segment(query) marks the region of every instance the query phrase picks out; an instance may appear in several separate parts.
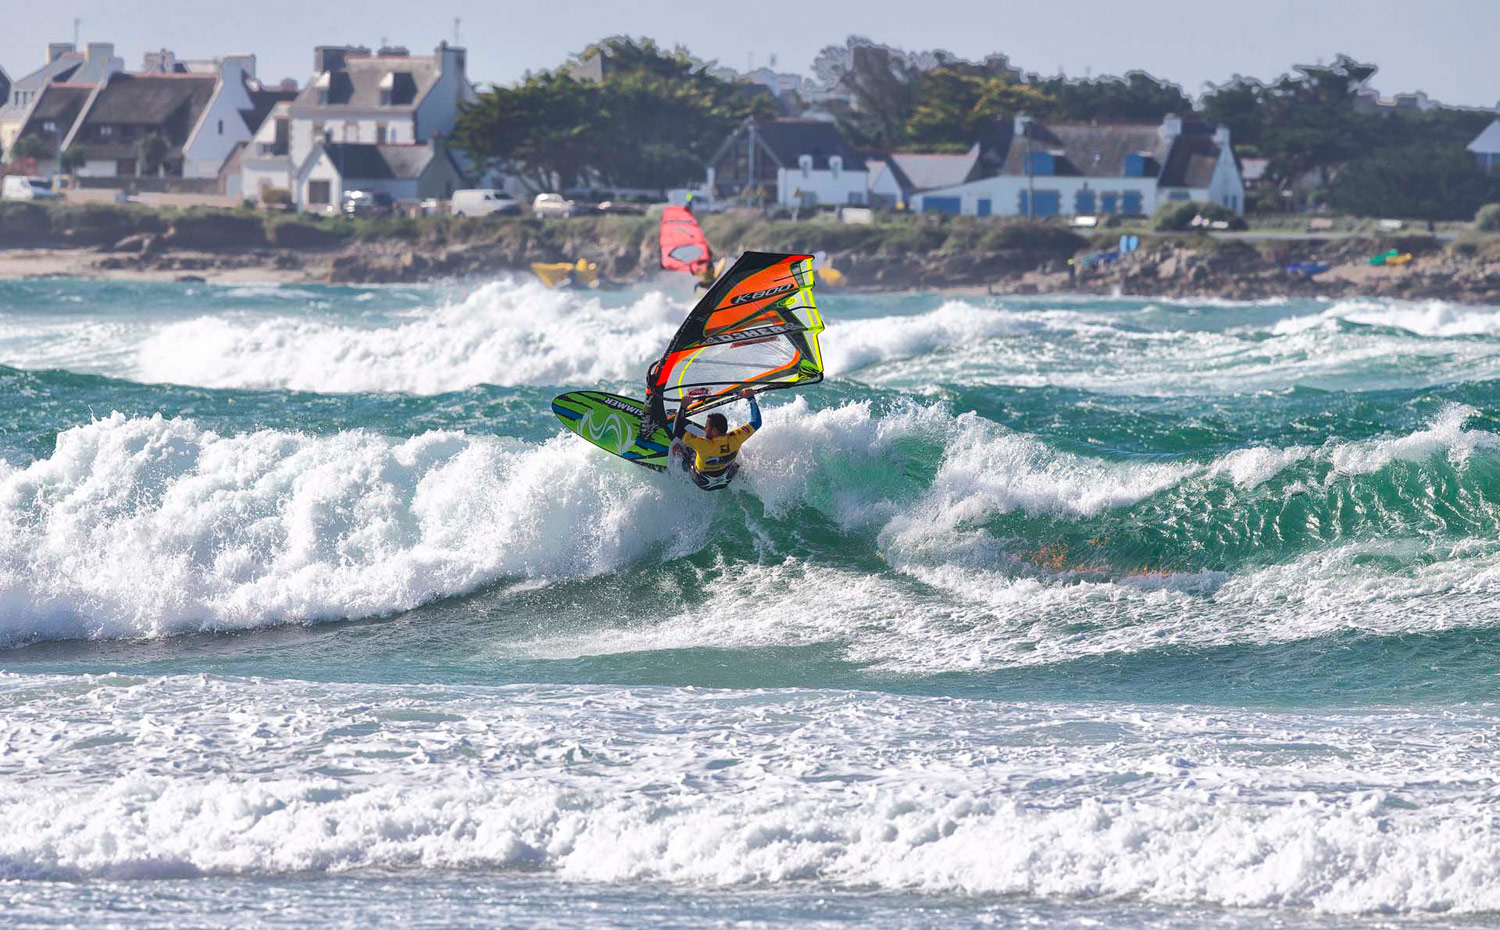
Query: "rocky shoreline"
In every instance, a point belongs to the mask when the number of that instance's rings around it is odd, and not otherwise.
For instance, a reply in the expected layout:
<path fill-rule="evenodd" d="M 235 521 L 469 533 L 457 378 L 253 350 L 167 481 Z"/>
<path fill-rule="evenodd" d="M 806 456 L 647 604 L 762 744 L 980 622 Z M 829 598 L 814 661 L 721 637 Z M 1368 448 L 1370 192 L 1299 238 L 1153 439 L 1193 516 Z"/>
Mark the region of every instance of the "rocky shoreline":
<path fill-rule="evenodd" d="M 962 290 L 1005 294 L 1081 293 L 1251 300 L 1290 296 L 1336 298 L 1369 296 L 1500 304 L 1500 237 L 1489 236 L 1444 243 L 1431 236 L 1326 239 L 1283 237 L 1142 236 L 1142 248 L 1105 263 L 1082 261 L 1092 243 L 1059 227 L 949 226 L 914 216 L 906 227 L 858 228 L 827 223 L 769 224 L 728 216 L 704 221 L 710 236 L 728 255 L 743 249 L 794 249 L 824 253 L 852 291 Z M 526 221 L 413 224 L 360 238 L 304 221 L 273 222 L 228 214 L 171 217 L 126 216 L 132 225 L 51 222 L 40 236 L 15 226 L 0 229 L 0 278 L 74 277 L 120 279 L 286 283 L 390 284 L 528 274 L 531 262 L 596 261 L 607 284 L 631 285 L 656 275 L 656 247 L 648 222 L 615 219 L 541 224 Z M 1394 266 L 1369 266 L 1367 257 L 1392 248 L 1412 254 L 1410 262 Z M 1328 270 L 1313 277 L 1286 271 L 1289 263 L 1324 262 Z M 1092 247 L 1106 248 L 1112 236 L 1101 234 Z"/>

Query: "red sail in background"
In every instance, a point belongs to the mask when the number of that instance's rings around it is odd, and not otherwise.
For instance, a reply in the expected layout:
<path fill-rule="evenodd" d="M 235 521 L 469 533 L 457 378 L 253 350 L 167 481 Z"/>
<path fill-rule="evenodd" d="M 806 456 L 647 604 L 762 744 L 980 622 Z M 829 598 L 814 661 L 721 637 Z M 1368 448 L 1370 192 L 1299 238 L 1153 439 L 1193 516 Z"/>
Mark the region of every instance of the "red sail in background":
<path fill-rule="evenodd" d="M 709 266 L 712 258 L 708 242 L 700 226 L 690 210 L 681 206 L 668 206 L 664 209 L 660 230 L 661 266 L 664 270 L 685 272 L 700 276 Z"/>

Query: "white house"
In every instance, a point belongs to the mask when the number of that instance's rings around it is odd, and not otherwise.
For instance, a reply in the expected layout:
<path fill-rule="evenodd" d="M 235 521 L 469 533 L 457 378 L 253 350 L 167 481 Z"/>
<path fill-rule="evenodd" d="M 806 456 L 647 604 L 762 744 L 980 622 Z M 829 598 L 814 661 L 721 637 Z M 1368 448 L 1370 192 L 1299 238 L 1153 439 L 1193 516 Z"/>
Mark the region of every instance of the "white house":
<path fill-rule="evenodd" d="M 864 159 L 850 147 L 834 124 L 817 120 L 787 119 L 759 122 L 750 117 L 727 138 L 709 162 L 706 185 L 716 199 L 740 196 L 763 201 L 769 200 L 783 206 L 828 204 L 863 205 L 868 201 L 868 172 Z"/>
<path fill-rule="evenodd" d="M 869 171 L 869 202 L 873 205 L 904 208 L 920 192 L 963 184 L 980 176 L 981 166 L 981 147 L 977 142 L 968 152 L 961 154 L 942 154 L 895 152 L 879 160 L 866 160 Z"/>
<path fill-rule="evenodd" d="M 293 183 L 294 198 L 308 210 L 332 209 L 339 205 L 345 192 L 351 190 L 384 192 L 397 201 L 416 201 L 430 198 L 449 199 L 454 191 L 464 186 L 463 174 L 440 136 L 427 144 L 319 143 L 299 168 Z"/>
<path fill-rule="evenodd" d="M 1496 118 L 1483 132 L 1467 145 L 1467 150 L 1473 153 L 1480 169 L 1487 173 L 1500 174 L 1500 118 Z"/>
<path fill-rule="evenodd" d="M 240 155 L 242 193 L 252 197 L 269 188 L 293 189 L 295 203 L 305 207 L 320 206 L 302 198 L 309 188 L 310 166 L 320 144 L 391 146 L 425 145 L 436 137 L 446 138 L 452 133 L 460 105 L 475 99 L 475 92 L 466 75 L 466 50 L 441 43 L 431 56 L 412 56 L 405 48 L 385 47 L 374 53 L 363 47 L 323 46 L 315 49 L 315 73 L 296 98 L 274 109 Z M 326 151 L 318 157 L 328 166 Z M 353 185 L 338 184 L 340 190 Z"/>
<path fill-rule="evenodd" d="M 976 215 L 1049 215 L 1149 214 L 1164 200 L 1194 200 L 1217 203 L 1242 214 L 1244 207 L 1244 187 L 1226 129 L 1184 125 L 1178 117 L 1168 116 L 1159 124 L 1128 123 L 1042 124 L 1018 115 L 1011 134 L 996 157 L 1001 167 L 996 172 L 948 187 L 926 190 L 911 199 L 915 211 Z"/>

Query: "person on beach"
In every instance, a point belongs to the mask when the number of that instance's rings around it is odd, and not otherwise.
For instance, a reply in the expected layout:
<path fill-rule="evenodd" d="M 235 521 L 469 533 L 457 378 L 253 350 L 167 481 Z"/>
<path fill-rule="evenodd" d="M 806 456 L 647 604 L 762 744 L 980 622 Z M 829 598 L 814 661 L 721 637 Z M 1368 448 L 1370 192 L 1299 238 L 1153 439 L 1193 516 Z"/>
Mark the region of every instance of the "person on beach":
<path fill-rule="evenodd" d="M 750 405 L 750 421 L 732 432 L 728 430 L 726 417 L 721 413 L 708 414 L 702 437 L 689 432 L 690 420 L 680 413 L 675 419 L 673 435 L 672 454 L 679 457 L 682 470 L 687 472 L 697 486 L 704 490 L 717 490 L 728 486 L 738 471 L 737 455 L 743 443 L 759 429 L 762 423 L 760 411 L 752 390 L 747 387 L 740 394 Z"/>

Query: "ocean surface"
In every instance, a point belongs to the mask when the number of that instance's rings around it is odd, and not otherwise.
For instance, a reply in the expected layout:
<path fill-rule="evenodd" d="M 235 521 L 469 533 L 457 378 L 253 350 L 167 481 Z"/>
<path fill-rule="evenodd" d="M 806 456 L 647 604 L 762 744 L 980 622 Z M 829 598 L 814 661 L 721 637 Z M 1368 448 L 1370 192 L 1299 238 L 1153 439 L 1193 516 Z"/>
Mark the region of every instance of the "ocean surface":
<path fill-rule="evenodd" d="M 0 283 L 0 926 L 17 927 L 803 927 L 1338 928 L 1500 925 L 1500 308 L 1437 303 L 953 297 L 824 293 L 826 383 L 770 397 L 734 489 L 711 495 L 604 454 L 561 429 L 548 404 L 561 389 L 598 386 L 631 394 L 692 301 L 676 284 L 607 294 L 554 293 L 510 280 L 438 287 L 238 287 L 50 280 Z"/>

